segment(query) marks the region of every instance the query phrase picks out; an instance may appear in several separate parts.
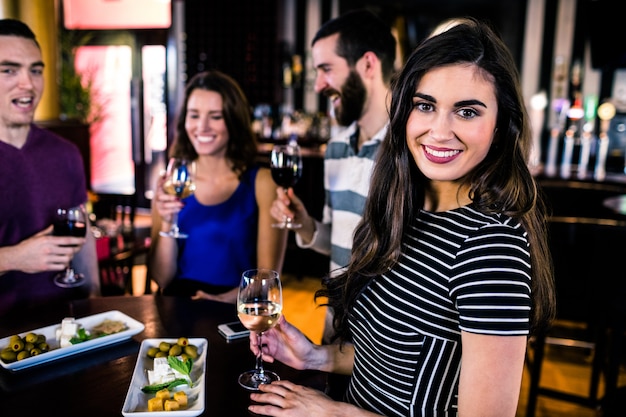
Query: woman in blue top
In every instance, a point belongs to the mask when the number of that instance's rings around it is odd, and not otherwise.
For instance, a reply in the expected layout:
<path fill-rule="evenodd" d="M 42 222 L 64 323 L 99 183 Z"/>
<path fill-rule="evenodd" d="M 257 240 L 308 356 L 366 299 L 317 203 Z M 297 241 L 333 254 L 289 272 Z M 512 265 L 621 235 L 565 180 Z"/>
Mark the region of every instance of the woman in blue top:
<path fill-rule="evenodd" d="M 152 209 L 152 246 L 148 264 L 151 278 L 155 280 L 165 295 L 189 296 L 235 303 L 241 272 L 257 266 L 281 271 L 286 247 L 287 231 L 271 227 L 273 220 L 268 211 L 277 192 L 269 169 L 256 166 L 257 142 L 251 127 L 250 108 L 247 99 L 236 81 L 218 70 L 196 74 L 187 85 L 183 105 L 177 124 L 177 135 L 169 155 L 196 160 L 195 193 L 182 200 L 163 192 L 164 177 L 158 180 Z M 160 236 L 158 232 L 170 229 L 173 214 L 179 211 L 179 228 L 189 235 L 186 240 Z"/>

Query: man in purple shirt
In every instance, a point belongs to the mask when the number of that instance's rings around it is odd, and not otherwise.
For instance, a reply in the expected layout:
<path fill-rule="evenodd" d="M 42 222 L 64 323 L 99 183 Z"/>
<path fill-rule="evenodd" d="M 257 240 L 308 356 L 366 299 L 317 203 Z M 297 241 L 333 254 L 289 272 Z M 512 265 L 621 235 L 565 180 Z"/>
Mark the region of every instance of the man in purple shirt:
<path fill-rule="evenodd" d="M 94 236 L 88 232 L 86 238 L 52 236 L 52 220 L 56 209 L 85 203 L 87 199 L 86 181 L 81 156 L 77 147 L 70 142 L 33 124 L 34 114 L 42 95 L 44 86 L 42 53 L 33 32 L 22 22 L 12 19 L 0 19 L 0 316 L 34 305 L 39 306 L 99 294 L 99 280 Z M 86 284 L 70 289 L 57 287 L 52 281 L 55 274 L 67 267 L 70 262 L 86 277 Z"/>

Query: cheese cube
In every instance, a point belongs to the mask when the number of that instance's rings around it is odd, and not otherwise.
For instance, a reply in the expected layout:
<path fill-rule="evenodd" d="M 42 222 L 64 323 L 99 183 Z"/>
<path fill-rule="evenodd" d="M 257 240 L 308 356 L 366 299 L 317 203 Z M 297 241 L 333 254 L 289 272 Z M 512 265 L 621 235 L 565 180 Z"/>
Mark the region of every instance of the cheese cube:
<path fill-rule="evenodd" d="M 148 400 L 148 411 L 162 411 L 164 410 L 163 399 L 158 397 L 155 397 Z"/>
<path fill-rule="evenodd" d="M 161 398 L 163 401 L 171 399 L 170 398 L 170 393 L 168 389 L 167 388 L 157 391 L 156 396 L 157 398 Z"/>
<path fill-rule="evenodd" d="M 182 408 L 187 407 L 188 402 L 188 398 L 185 392 L 183 391 L 174 392 L 173 399 L 177 401 Z"/>
<path fill-rule="evenodd" d="M 164 410 L 167 411 L 174 411 L 179 409 L 180 407 L 179 403 L 177 401 L 173 400 L 166 400 L 164 404 Z"/>

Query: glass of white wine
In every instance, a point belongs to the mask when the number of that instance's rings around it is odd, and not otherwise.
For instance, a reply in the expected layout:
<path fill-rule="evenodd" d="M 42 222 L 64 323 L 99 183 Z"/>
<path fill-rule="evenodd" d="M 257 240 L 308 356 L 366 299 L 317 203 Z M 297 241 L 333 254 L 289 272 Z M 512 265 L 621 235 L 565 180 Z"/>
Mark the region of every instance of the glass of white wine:
<path fill-rule="evenodd" d="M 255 333 L 258 339 L 259 352 L 256 357 L 256 368 L 245 372 L 239 376 L 238 382 L 244 388 L 250 390 L 258 390 L 259 385 L 268 384 L 281 378 L 276 373 L 264 369 L 261 351 L 263 333 L 275 326 L 282 313 L 282 287 L 279 272 L 269 269 L 253 269 L 245 271 L 242 275 L 237 298 L 237 310 L 239 319 L 246 328 Z"/>
<path fill-rule="evenodd" d="M 184 158 L 171 158 L 168 163 L 166 174 L 166 179 L 163 188 L 167 194 L 177 196 L 180 200 L 189 196 L 195 191 L 194 175 L 195 177 L 195 162 Z M 168 232 L 160 232 L 160 235 L 166 237 L 179 238 L 183 239 L 189 236 L 181 232 L 178 223 L 178 211 L 173 216 L 171 228 Z"/>

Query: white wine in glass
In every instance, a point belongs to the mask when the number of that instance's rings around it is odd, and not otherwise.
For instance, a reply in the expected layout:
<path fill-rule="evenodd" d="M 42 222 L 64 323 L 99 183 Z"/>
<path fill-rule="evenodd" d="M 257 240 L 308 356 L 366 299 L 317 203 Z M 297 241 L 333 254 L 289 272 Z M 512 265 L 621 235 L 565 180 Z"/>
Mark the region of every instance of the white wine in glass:
<path fill-rule="evenodd" d="M 85 237 L 87 232 L 87 214 L 83 205 L 73 207 L 57 209 L 53 221 L 53 236 L 62 236 Z M 85 279 L 83 274 L 78 273 L 74 270 L 71 260 L 69 265 L 64 272 L 57 274 L 54 278 L 54 283 L 58 286 L 64 288 L 72 288 L 85 284 Z"/>
<path fill-rule="evenodd" d="M 282 286 L 278 272 L 270 269 L 254 269 L 243 272 L 238 292 L 237 303 L 237 310 L 240 321 L 246 328 L 255 333 L 258 339 L 259 352 L 256 358 L 256 368 L 245 372 L 239 376 L 238 382 L 244 388 L 250 390 L 258 390 L 259 385 L 268 384 L 281 378 L 276 373 L 264 369 L 261 351 L 263 333 L 276 325 L 282 313 Z"/>
<path fill-rule="evenodd" d="M 171 158 L 168 164 L 166 174 L 166 179 L 162 189 L 168 194 L 175 196 L 181 199 L 190 196 L 195 190 L 194 175 L 195 177 L 195 162 L 193 161 L 181 158 Z M 160 235 L 166 237 L 179 238 L 183 239 L 189 236 L 181 232 L 178 223 L 178 211 L 173 216 L 171 228 L 169 232 L 160 232 Z"/>

